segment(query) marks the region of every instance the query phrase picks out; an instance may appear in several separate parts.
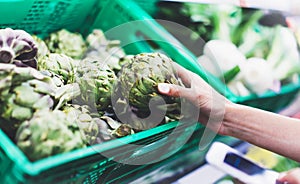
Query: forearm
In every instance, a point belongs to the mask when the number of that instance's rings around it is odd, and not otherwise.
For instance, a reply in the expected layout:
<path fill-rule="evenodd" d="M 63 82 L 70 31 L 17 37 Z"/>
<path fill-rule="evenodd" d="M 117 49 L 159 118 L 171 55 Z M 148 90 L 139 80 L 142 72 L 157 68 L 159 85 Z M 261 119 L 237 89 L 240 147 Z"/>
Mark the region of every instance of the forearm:
<path fill-rule="evenodd" d="M 226 111 L 223 124 L 222 125 L 222 134 L 232 136 L 270 150 L 298 161 L 300 161 L 300 141 L 299 137 L 300 131 L 300 121 L 298 120 L 261 110 L 241 105 L 233 104 L 228 104 L 226 107 Z"/>

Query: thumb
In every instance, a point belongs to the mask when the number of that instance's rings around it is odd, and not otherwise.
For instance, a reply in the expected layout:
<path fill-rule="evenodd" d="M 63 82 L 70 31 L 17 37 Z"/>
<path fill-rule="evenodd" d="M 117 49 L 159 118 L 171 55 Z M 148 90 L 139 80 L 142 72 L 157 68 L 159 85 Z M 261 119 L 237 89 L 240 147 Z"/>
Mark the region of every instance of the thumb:
<path fill-rule="evenodd" d="M 179 97 L 188 98 L 186 99 L 192 100 L 193 95 L 192 94 L 191 90 L 188 88 L 187 88 L 180 86 L 172 84 L 163 83 L 159 83 L 158 86 L 158 90 L 160 93 L 168 96 Z"/>

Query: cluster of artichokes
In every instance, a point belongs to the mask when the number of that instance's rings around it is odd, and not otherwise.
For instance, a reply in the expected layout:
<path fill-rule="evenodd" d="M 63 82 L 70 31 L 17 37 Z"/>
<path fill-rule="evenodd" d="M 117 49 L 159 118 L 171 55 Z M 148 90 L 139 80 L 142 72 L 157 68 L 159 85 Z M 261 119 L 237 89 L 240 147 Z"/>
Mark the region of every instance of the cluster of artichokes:
<path fill-rule="evenodd" d="M 172 65 L 172 60 L 163 54 L 153 53 L 145 53 L 132 56 L 126 55 L 120 46 L 120 42 L 116 40 L 107 40 L 101 30 L 95 30 L 84 39 L 80 34 L 70 32 L 64 29 L 53 33 L 44 39 L 29 34 L 24 31 L 8 29 L 0 29 L 0 89 L 0 128 L 8 134 L 16 143 L 29 159 L 33 161 L 53 155 L 65 152 L 133 134 L 138 131 L 149 129 L 165 122 L 166 116 L 175 119 L 180 119 L 180 101 L 176 98 L 169 97 L 160 95 L 157 90 L 157 84 L 163 82 L 182 85 L 181 81 L 175 75 Z M 150 118 L 145 118 L 153 112 L 161 112 L 163 118 L 154 120 Z"/>

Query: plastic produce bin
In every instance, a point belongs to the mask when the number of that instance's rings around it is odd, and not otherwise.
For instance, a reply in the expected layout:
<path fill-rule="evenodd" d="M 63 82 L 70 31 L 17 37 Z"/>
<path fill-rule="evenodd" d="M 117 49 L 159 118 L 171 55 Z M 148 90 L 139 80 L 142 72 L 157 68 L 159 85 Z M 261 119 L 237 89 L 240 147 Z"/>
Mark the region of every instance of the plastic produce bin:
<path fill-rule="evenodd" d="M 295 98 L 299 91 L 300 87 L 300 81 L 297 83 L 292 83 L 283 85 L 280 92 L 278 93 L 270 91 L 266 92 L 261 95 L 252 94 L 247 96 L 239 96 L 235 94 L 218 78 L 206 72 L 205 69 L 201 68 L 202 72 L 198 73 L 201 77 L 203 73 L 204 73 L 210 85 L 212 86 L 230 100 L 236 103 L 242 104 L 262 109 L 274 112 L 278 112 L 284 108 L 292 102 Z M 153 17 L 155 17 L 156 13 L 159 12 L 157 5 L 158 0 L 151 0 L 146 2 L 143 0 L 134 0 L 137 4 Z M 176 37 L 180 37 L 180 34 L 176 35 L 176 29 L 173 34 Z M 195 56 L 191 56 L 190 59 L 197 60 Z M 168 20 L 167 16 L 163 19 Z"/>
<path fill-rule="evenodd" d="M 110 183 L 129 181 L 133 174 L 137 177 L 141 169 L 145 169 L 148 164 L 140 165 L 131 165 L 126 163 L 136 162 L 150 157 L 149 163 L 156 159 L 164 159 L 173 157 L 175 153 L 183 153 L 190 150 L 198 148 L 198 141 L 194 138 L 201 137 L 204 127 L 194 122 L 188 123 L 172 122 L 167 124 L 163 125 L 128 136 L 85 148 L 66 153 L 53 156 L 33 162 L 30 162 L 24 154 L 2 130 L 0 130 L 0 183 Z M 88 0 L 84 1 L 74 0 L 0 0 L 0 25 L 2 28 L 7 27 L 22 29 L 32 33 L 44 36 L 54 31 L 64 28 L 74 31 L 78 31 L 85 35 L 95 28 L 99 28 L 107 32 L 105 33 L 108 38 L 121 40 L 121 42 L 129 43 L 125 48 L 127 53 L 136 53 L 153 51 L 153 46 L 145 39 L 159 40 L 154 47 L 160 47 L 161 51 L 170 55 L 180 64 L 200 74 L 204 75 L 190 57 L 194 57 L 189 52 L 155 21 L 150 21 L 151 17 L 133 2 L 120 0 Z M 141 20 L 134 25 L 125 30 L 113 29 L 114 27 L 126 22 Z M 157 155 L 156 150 L 160 150 L 163 154 Z M 228 143 L 236 141 L 235 139 L 230 139 Z M 132 146 L 133 143 L 141 146 L 137 147 Z M 118 177 L 109 178 L 113 175 Z M 117 161 L 125 162 L 123 164 Z"/>

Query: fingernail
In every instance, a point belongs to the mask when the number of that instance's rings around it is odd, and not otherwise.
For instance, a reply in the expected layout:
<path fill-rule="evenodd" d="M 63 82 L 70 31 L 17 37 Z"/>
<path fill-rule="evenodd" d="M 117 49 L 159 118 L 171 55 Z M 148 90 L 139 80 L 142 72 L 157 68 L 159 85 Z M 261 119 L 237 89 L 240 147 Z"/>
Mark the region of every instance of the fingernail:
<path fill-rule="evenodd" d="M 158 86 L 158 90 L 163 93 L 169 93 L 170 89 L 169 85 L 164 83 L 159 83 Z"/>

